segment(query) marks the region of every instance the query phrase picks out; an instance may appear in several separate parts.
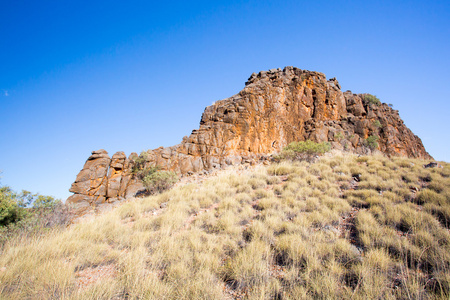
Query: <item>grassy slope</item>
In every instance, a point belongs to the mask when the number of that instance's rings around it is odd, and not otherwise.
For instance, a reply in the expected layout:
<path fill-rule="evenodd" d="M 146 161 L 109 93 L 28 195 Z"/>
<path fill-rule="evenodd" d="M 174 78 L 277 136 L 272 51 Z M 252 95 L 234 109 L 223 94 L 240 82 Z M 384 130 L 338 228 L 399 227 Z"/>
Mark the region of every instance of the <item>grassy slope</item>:
<path fill-rule="evenodd" d="M 423 169 L 423 161 L 399 158 L 390 159 L 379 156 L 358 157 L 350 155 L 325 156 L 316 163 L 283 163 L 248 171 L 228 171 L 201 184 L 188 184 L 159 195 L 126 203 L 112 211 L 66 229 L 56 230 L 45 236 L 11 241 L 2 251 L 0 258 L 0 298 L 11 299 L 38 298 L 49 299 L 233 299 L 237 297 L 252 299 L 347 298 L 360 299 L 403 298 L 407 299 L 432 298 L 449 299 L 450 273 L 450 164 L 444 164 L 444 168 Z"/>

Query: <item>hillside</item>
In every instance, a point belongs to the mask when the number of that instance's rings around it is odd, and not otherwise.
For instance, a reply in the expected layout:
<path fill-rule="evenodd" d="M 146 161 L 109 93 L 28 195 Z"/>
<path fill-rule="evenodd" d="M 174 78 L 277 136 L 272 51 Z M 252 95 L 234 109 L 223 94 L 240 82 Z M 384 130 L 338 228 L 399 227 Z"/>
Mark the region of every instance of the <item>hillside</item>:
<path fill-rule="evenodd" d="M 404 124 L 397 111 L 371 94 L 354 94 L 350 91 L 343 92 L 338 81 L 334 78 L 328 80 L 323 73 L 291 67 L 286 67 L 252 74 L 246 83 L 245 88 L 232 97 L 218 101 L 207 107 L 202 115 L 199 129 L 193 130 L 189 137 L 185 136 L 180 144 L 170 147 L 148 150 L 145 154 L 145 167 L 158 167 L 163 170 L 171 170 L 180 175 L 186 175 L 220 169 L 232 165 L 251 163 L 267 160 L 271 154 L 279 152 L 291 142 L 310 140 L 316 142 L 329 142 L 332 148 L 360 154 L 367 154 L 375 150 L 383 152 L 390 156 L 402 156 L 426 159 L 432 158 L 426 151 L 419 137 L 415 136 Z M 132 173 L 139 156 L 134 152 L 127 157 L 124 152 L 117 152 L 111 158 L 105 150 L 93 151 L 69 190 L 74 193 L 66 202 L 78 205 L 82 209 L 123 200 L 143 191 L 142 181 Z"/>
<path fill-rule="evenodd" d="M 29 238 L 11 240 L 0 252 L 0 299 L 288 299 L 449 299 L 450 292 L 450 164 L 425 168 L 426 160 L 378 155 L 360 156 L 348 153 L 325 154 L 315 162 L 283 162 L 251 167 L 249 163 L 230 167 L 209 178 L 181 184 L 162 194 L 127 201 L 112 210 L 70 226 Z"/>

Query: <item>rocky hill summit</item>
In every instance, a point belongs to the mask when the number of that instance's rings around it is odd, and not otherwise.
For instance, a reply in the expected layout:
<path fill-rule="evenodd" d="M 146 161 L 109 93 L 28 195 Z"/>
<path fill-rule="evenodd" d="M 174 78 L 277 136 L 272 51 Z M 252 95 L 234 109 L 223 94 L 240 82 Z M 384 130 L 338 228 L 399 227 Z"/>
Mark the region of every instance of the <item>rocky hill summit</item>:
<path fill-rule="evenodd" d="M 172 147 L 160 148 L 147 151 L 146 165 L 159 167 L 164 170 L 171 170 L 181 175 L 185 175 L 217 169 L 230 165 L 253 163 L 270 159 L 270 155 L 278 152 L 291 142 L 309 140 L 317 142 L 329 142 L 332 148 L 363 154 L 376 149 L 390 156 L 402 156 L 425 159 L 432 158 L 426 151 L 420 139 L 405 126 L 397 111 L 386 104 L 379 103 L 370 94 L 354 94 L 350 91 L 343 92 L 336 78 L 327 80 L 323 73 L 298 69 L 294 67 L 286 67 L 282 69 L 273 69 L 252 74 L 246 83 L 244 89 L 232 97 L 218 101 L 207 107 L 202 115 L 199 129 L 193 130 L 189 137 L 184 137 L 181 143 Z M 112 202 L 135 195 L 143 189 L 141 181 L 133 174 L 132 169 L 138 156 L 135 152 L 128 157 L 122 152 L 117 152 L 111 158 L 105 150 L 92 151 L 92 153 L 69 190 L 75 194 L 67 199 L 67 203 L 75 203 L 80 207 L 88 207 Z"/>

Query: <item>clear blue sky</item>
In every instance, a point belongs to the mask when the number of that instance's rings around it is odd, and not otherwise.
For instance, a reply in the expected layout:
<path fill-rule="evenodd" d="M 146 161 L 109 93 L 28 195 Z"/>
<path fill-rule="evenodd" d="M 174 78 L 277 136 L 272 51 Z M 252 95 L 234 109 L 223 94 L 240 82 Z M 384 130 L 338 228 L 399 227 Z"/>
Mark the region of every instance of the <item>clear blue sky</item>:
<path fill-rule="evenodd" d="M 17 191 L 24 189 L 65 199 L 71 194 L 67 191 L 92 150 L 103 148 L 111 154 L 121 150 L 128 154 L 158 147 L 175 145 L 198 126 L 203 109 L 215 101 L 229 97 L 241 90 L 252 72 L 291 65 L 303 69 L 324 72 L 328 78 L 337 77 L 344 91 L 349 89 L 356 93 L 368 92 L 376 95 L 384 102 L 393 104 L 409 128 L 420 137 L 429 153 L 439 160 L 450 161 L 449 113 L 450 109 L 450 1 L 164 1 L 18 1 L 0 2 L 0 156 L 1 184 L 10 186 Z"/>

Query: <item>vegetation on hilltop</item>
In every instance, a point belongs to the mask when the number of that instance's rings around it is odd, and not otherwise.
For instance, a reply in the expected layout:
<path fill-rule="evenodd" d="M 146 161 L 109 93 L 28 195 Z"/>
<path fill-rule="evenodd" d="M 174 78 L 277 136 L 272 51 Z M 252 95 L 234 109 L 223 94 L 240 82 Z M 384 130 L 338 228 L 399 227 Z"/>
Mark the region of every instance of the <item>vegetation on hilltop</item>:
<path fill-rule="evenodd" d="M 11 239 L 0 253 L 0 298 L 123 299 L 278 299 L 448 299 L 450 295 L 450 164 L 443 163 L 443 168 L 423 168 L 424 161 L 402 158 L 388 158 L 381 156 L 326 155 L 312 163 L 305 161 L 286 161 L 251 170 L 233 169 L 200 183 L 187 184 L 153 196 L 128 202 L 109 212 L 65 229 L 54 229 L 49 235 L 23 239 Z"/>
<path fill-rule="evenodd" d="M 149 194 L 160 193 L 169 189 L 178 181 L 178 177 L 175 172 L 171 171 L 163 170 L 156 166 L 147 166 L 148 152 L 142 151 L 140 155 L 134 159 L 134 165 L 132 169 L 132 173 L 136 175 L 142 181 L 144 186 Z"/>
<path fill-rule="evenodd" d="M 377 97 L 373 95 L 369 94 L 365 94 L 364 96 L 364 100 L 368 102 L 369 104 L 380 105 L 381 103 L 380 99 Z"/>
<path fill-rule="evenodd" d="M 12 237 L 20 235 L 34 235 L 46 228 L 61 224 L 65 224 L 68 220 L 68 209 L 61 202 L 61 201 L 50 196 L 46 196 L 38 194 L 34 194 L 25 190 L 19 193 L 15 192 L 9 186 L 0 186 L 0 246 Z"/>

